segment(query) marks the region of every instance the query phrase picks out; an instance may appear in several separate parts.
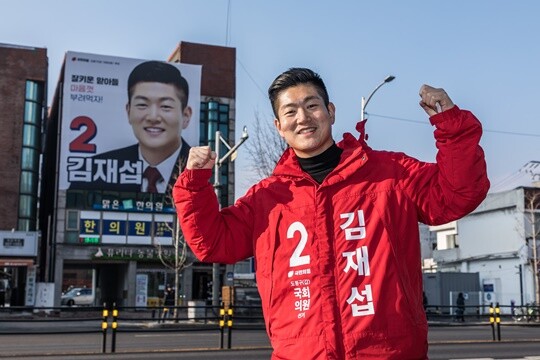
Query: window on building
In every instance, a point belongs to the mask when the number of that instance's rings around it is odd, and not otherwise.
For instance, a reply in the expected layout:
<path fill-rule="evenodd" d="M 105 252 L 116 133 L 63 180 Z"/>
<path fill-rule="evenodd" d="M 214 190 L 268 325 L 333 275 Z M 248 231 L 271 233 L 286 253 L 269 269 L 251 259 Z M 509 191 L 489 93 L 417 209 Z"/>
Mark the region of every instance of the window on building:
<path fill-rule="evenodd" d="M 459 245 L 457 241 L 457 237 L 456 234 L 451 234 L 447 235 L 447 243 L 450 244 L 450 248 L 459 248 Z"/>
<path fill-rule="evenodd" d="M 157 302 L 161 299 L 163 299 L 164 293 L 165 288 L 167 284 L 173 286 L 174 286 L 174 273 L 172 272 L 141 269 L 141 270 L 136 273 L 139 275 L 146 275 L 147 279 L 147 297 L 152 299 L 153 302 Z M 180 289 L 179 296 L 181 295 L 183 289 Z"/>
<path fill-rule="evenodd" d="M 91 210 L 100 210 L 139 211 L 164 212 L 171 212 L 173 207 L 172 200 L 165 194 L 155 194 L 139 192 L 99 191 L 101 190 L 67 190 L 66 197 L 66 209 Z"/>
<path fill-rule="evenodd" d="M 437 244 L 436 246 L 438 250 L 444 250 L 458 248 L 459 246 L 457 242 L 457 235 L 454 230 L 450 230 L 452 231 L 441 231 L 437 233 Z"/>
<path fill-rule="evenodd" d="M 238 262 L 234 265 L 234 269 L 235 273 L 241 273 L 243 274 L 248 273 L 252 273 L 254 272 L 254 268 L 253 263 L 254 259 L 253 258 L 249 258 Z"/>
<path fill-rule="evenodd" d="M 37 209 L 39 162 L 40 140 L 41 140 L 40 131 L 43 117 L 44 89 L 44 83 L 33 81 L 26 81 L 25 102 L 25 109 L 23 117 L 22 145 L 21 156 L 21 168 L 19 194 L 18 230 L 23 231 L 35 231 L 37 227 Z"/>
<path fill-rule="evenodd" d="M 68 190 L 66 194 L 66 208 L 70 209 L 74 209 L 87 210 L 92 209 L 93 204 L 96 197 L 95 191 L 75 190 Z"/>
<path fill-rule="evenodd" d="M 67 210 L 66 213 L 66 230 L 73 230 L 78 231 L 79 229 L 79 211 L 77 210 Z"/>
<path fill-rule="evenodd" d="M 22 150 L 21 165 L 21 169 L 24 170 L 31 171 L 34 169 L 38 168 L 39 164 L 39 153 L 32 148 L 27 147 L 23 147 Z"/>
<path fill-rule="evenodd" d="M 216 137 L 216 132 L 219 130 L 223 139 L 228 140 L 229 132 L 229 104 L 223 104 L 217 101 L 212 100 L 207 102 L 201 102 L 200 113 L 200 144 L 208 144 L 212 149 L 216 148 L 216 141 L 220 141 Z M 228 183 L 229 163 L 225 161 L 220 168 L 220 174 L 219 179 L 221 187 L 221 197 L 220 202 L 222 206 L 228 206 Z M 220 154 L 218 154 L 218 158 L 223 157 L 229 149 L 224 145 L 220 143 Z"/>

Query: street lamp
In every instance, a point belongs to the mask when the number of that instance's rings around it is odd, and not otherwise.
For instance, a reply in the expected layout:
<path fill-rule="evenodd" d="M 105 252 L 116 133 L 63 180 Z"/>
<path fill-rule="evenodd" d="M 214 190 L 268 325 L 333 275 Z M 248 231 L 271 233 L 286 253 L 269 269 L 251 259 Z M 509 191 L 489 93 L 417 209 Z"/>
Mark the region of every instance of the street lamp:
<path fill-rule="evenodd" d="M 389 75 L 374 89 L 368 97 L 367 100 L 363 96 L 361 99 L 361 119 L 359 120 L 364 120 L 365 114 L 365 109 L 370 100 L 377 90 L 385 84 L 390 82 L 394 80 L 396 76 L 390 75 Z"/>
<path fill-rule="evenodd" d="M 221 131 L 216 131 L 215 138 L 215 151 L 217 158 L 215 162 L 214 171 L 215 178 L 213 184 L 216 196 L 218 200 L 219 208 L 221 208 L 221 197 L 220 168 L 225 161 L 231 157 L 242 144 L 248 139 L 247 127 L 244 125 L 240 140 L 237 144 L 231 147 L 221 135 Z M 214 263 L 212 270 L 212 306 L 219 306 L 220 278 L 220 263 Z M 219 158 L 220 150 L 220 144 L 223 143 L 229 150 L 223 157 Z M 234 162 L 235 155 L 230 159 Z"/>

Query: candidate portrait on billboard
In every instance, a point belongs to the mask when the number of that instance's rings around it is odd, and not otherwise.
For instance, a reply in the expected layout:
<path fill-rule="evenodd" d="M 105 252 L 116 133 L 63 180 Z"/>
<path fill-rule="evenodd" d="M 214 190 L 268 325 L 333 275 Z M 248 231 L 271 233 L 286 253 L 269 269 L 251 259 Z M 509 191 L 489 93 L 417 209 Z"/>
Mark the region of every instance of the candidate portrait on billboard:
<path fill-rule="evenodd" d="M 199 133 L 200 83 L 201 66 L 197 65 L 170 63 L 159 61 L 148 61 L 79 53 L 68 53 L 66 57 L 62 121 L 62 140 L 60 182 L 60 189 L 89 190 L 103 190 L 129 192 L 168 193 L 179 173 L 183 169 L 191 145 L 198 145 Z"/>

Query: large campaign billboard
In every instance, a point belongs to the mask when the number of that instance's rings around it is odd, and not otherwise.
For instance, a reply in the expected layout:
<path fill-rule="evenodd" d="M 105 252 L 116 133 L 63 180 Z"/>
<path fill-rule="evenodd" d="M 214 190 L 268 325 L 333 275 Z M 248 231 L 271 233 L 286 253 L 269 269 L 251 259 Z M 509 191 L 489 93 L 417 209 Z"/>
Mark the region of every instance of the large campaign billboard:
<path fill-rule="evenodd" d="M 201 82 L 201 66 L 188 64 L 144 60 L 74 52 L 66 52 L 62 102 L 59 180 L 59 189 L 106 190 L 125 192 L 167 193 L 185 163 L 190 146 L 198 146 L 199 138 L 200 92 Z"/>

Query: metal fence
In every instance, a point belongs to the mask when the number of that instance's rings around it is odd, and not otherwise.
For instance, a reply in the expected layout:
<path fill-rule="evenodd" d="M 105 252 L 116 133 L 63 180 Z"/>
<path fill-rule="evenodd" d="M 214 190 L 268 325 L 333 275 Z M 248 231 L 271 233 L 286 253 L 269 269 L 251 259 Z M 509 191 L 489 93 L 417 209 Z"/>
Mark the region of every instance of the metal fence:
<path fill-rule="evenodd" d="M 26 335 L 101 334 L 101 343 L 97 352 L 116 352 L 117 347 L 122 346 L 117 335 L 123 333 L 153 333 L 157 334 L 168 332 L 214 332 L 218 335 L 219 341 L 214 347 L 221 349 L 232 348 L 233 331 L 258 330 L 264 330 L 264 321 L 261 308 L 256 306 L 238 306 L 229 308 L 208 306 L 183 306 L 117 307 L 113 304 L 112 306 L 88 307 L 49 307 L 45 308 L 29 307 L 0 307 L 0 339 L 5 335 Z"/>
<path fill-rule="evenodd" d="M 98 353 L 114 352 L 125 347 L 119 334 L 135 333 L 152 334 L 198 332 L 215 333 L 218 340 L 214 347 L 218 349 L 233 348 L 236 333 L 245 331 L 264 330 L 265 326 L 261 308 L 257 306 L 215 307 L 211 306 L 189 306 L 117 307 L 113 305 L 97 307 L 57 307 L 45 308 L 23 307 L 10 307 L 0 308 L 0 340 L 6 335 L 32 335 L 93 334 L 96 339 L 93 352 Z M 442 306 L 432 305 L 426 306 L 426 317 L 430 325 L 449 326 L 473 324 L 491 326 L 494 341 L 497 330 L 500 341 L 500 326 L 512 324 L 525 325 L 540 325 L 540 308 L 533 304 L 522 306 L 490 304 L 491 305 L 466 305 L 462 315 L 451 310 L 456 306 Z"/>

